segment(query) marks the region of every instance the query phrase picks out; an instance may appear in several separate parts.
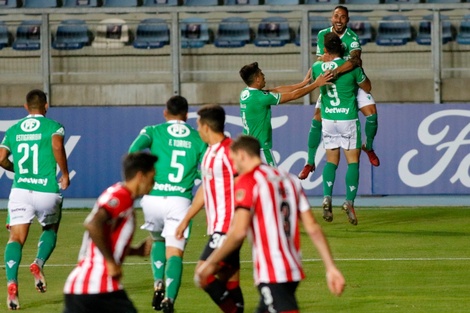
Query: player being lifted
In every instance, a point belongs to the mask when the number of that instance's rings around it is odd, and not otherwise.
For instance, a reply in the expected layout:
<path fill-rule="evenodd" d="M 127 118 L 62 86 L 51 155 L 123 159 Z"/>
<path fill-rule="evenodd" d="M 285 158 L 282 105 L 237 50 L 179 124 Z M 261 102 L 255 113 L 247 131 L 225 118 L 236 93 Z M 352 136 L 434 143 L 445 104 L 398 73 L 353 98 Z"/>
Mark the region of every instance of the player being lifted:
<path fill-rule="evenodd" d="M 335 33 L 340 37 L 344 47 L 343 58 L 346 62 L 342 65 L 333 71 L 334 76 L 340 75 L 362 65 L 361 54 L 361 48 L 359 38 L 347 25 L 349 21 L 349 13 L 347 8 L 343 6 L 337 6 L 334 10 L 331 20 L 332 26 L 322 30 L 318 34 L 317 49 L 316 53 L 319 60 L 322 60 L 324 53 L 324 35 L 331 32 Z M 373 142 L 376 135 L 378 126 L 377 115 L 377 109 L 372 95 L 360 88 L 357 95 L 358 105 L 360 110 L 366 118 L 365 131 L 366 137 L 366 141 L 362 148 L 368 155 L 370 162 L 373 166 L 379 166 L 380 162 L 373 148 Z M 315 112 L 309 133 L 308 142 L 308 156 L 307 163 L 297 177 L 301 179 L 306 179 L 310 173 L 315 170 L 315 157 L 317 149 L 321 141 L 322 126 L 321 121 L 322 117 L 320 107 L 321 99 L 319 98 L 316 104 Z"/>
<path fill-rule="evenodd" d="M 182 259 L 186 242 L 189 235 L 189 229 L 185 230 L 183 238 L 175 238 L 175 230 L 186 214 L 191 203 L 193 186 L 198 174 L 198 166 L 207 147 L 196 130 L 186 123 L 188 111 L 188 102 L 183 96 L 173 96 L 167 101 L 164 116 L 167 122 L 157 125 L 144 127 L 129 149 L 129 153 L 149 148 L 152 154 L 156 155 L 159 160 L 155 165 L 156 169 L 155 184 L 149 195 L 145 195 L 141 202 L 145 219 L 145 223 L 141 228 L 149 231 L 154 241 L 151 252 L 151 265 L 154 278 L 154 293 L 152 305 L 155 310 L 162 310 L 166 313 L 171 313 L 181 284 L 182 266 Z"/>

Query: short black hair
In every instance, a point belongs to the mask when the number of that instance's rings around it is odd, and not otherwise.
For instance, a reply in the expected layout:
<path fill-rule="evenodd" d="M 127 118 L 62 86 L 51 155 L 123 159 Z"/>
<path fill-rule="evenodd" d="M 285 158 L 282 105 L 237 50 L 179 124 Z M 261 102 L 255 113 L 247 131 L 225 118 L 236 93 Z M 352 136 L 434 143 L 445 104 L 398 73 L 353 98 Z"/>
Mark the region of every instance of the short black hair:
<path fill-rule="evenodd" d="M 250 86 L 254 81 L 255 77 L 260 71 L 259 67 L 257 62 L 253 62 L 253 63 L 246 65 L 241 68 L 239 72 L 240 76 L 247 86 Z"/>
<path fill-rule="evenodd" d="M 339 5 L 335 7 L 333 11 L 333 12 L 338 9 L 344 10 L 349 18 L 349 11 L 347 7 L 340 5 Z"/>
<path fill-rule="evenodd" d="M 42 90 L 36 89 L 29 91 L 26 97 L 26 101 L 28 108 L 35 109 L 41 108 L 44 107 L 47 102 L 47 96 Z"/>
<path fill-rule="evenodd" d="M 128 181 L 134 178 L 138 172 L 143 172 L 144 174 L 149 172 L 153 170 L 155 164 L 158 158 L 154 155 L 147 152 L 136 152 L 134 153 L 130 153 L 124 156 L 123 159 L 122 164 L 124 180 Z"/>
<path fill-rule="evenodd" d="M 339 37 L 336 33 L 332 32 L 331 32 L 324 35 L 324 46 L 328 53 L 334 55 L 338 55 L 336 56 L 342 57 L 344 51 L 341 39 Z"/>
<path fill-rule="evenodd" d="M 197 113 L 199 116 L 199 122 L 202 124 L 208 125 L 211 130 L 215 132 L 222 133 L 224 132 L 225 116 L 225 111 L 223 107 L 219 105 L 213 104 L 208 104 L 210 105 L 205 105 L 199 109 Z"/>
<path fill-rule="evenodd" d="M 230 149 L 235 152 L 236 152 L 240 150 L 246 151 L 248 155 L 255 157 L 253 156 L 258 156 L 259 158 L 260 154 L 261 146 L 259 140 L 252 136 L 246 135 L 241 135 L 235 139 L 232 143 Z"/>
<path fill-rule="evenodd" d="M 177 95 L 175 95 L 170 98 L 166 103 L 166 108 L 169 114 L 173 115 L 174 116 L 178 116 L 185 117 L 188 112 L 188 108 L 189 106 L 187 101 L 184 97 Z"/>

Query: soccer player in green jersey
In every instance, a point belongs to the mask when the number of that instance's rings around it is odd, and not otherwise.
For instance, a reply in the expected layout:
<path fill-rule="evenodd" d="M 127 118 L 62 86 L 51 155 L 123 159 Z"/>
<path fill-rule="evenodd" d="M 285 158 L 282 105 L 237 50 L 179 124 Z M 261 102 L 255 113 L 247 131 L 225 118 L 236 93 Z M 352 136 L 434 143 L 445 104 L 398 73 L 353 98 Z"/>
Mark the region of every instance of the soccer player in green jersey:
<path fill-rule="evenodd" d="M 25 108 L 29 114 L 8 129 L 0 145 L 0 166 L 15 173 L 8 204 L 9 224 L 10 233 L 4 256 L 8 291 L 7 305 L 10 310 L 19 309 L 18 288 L 18 271 L 22 256 L 22 249 L 28 235 L 29 229 L 35 216 L 42 226 L 42 233 L 39 239 L 38 250 L 35 260 L 30 266 L 30 270 L 34 277 L 36 289 L 40 292 L 46 292 L 46 283 L 43 271 L 43 267 L 55 248 L 61 215 L 62 199 L 59 188 L 66 190 L 70 183 L 66 155 L 64 147 L 64 127 L 59 123 L 45 117 L 48 107 L 47 98 L 44 92 L 40 90 L 32 90 L 27 94 Z M 59 166 L 62 175 L 57 182 L 57 165 Z M 8 160 L 11 154 L 14 161 Z"/>
<path fill-rule="evenodd" d="M 358 35 L 346 26 L 349 21 L 349 13 L 347 8 L 343 6 L 337 6 L 334 10 L 331 20 L 332 26 L 322 30 L 318 33 L 317 54 L 318 60 L 322 60 L 324 53 L 324 38 L 325 34 L 332 32 L 339 36 L 343 44 L 344 50 L 343 54 L 344 64 L 332 71 L 335 76 L 348 72 L 357 67 L 362 67 L 361 52 L 361 48 Z M 376 135 L 378 126 L 377 115 L 377 110 L 375 101 L 370 93 L 365 91 L 360 88 L 357 95 L 359 109 L 366 118 L 365 132 L 366 134 L 366 141 L 362 148 L 367 154 L 372 165 L 379 166 L 380 162 L 373 148 L 373 142 Z M 321 100 L 318 99 L 308 138 L 308 156 L 307 163 L 297 177 L 301 179 L 306 179 L 310 173 L 315 170 L 315 157 L 317 149 L 321 141 L 321 111 L 320 106 Z"/>
<path fill-rule="evenodd" d="M 261 154 L 264 161 L 271 166 L 277 166 L 271 151 L 272 145 L 271 107 L 297 99 L 309 93 L 318 87 L 325 85 L 333 75 L 329 73 L 319 76 L 313 83 L 309 84 L 311 76 L 309 71 L 303 81 L 294 85 L 281 86 L 268 90 L 263 90 L 266 84 L 265 77 L 257 62 L 255 62 L 242 67 L 239 73 L 247 87 L 243 89 L 240 95 L 240 110 L 243 126 L 243 133 L 247 135 L 251 135 L 259 140 L 261 145 Z"/>
<path fill-rule="evenodd" d="M 186 242 L 189 235 L 189 229 L 186 229 L 184 238 L 179 239 L 175 237 L 176 228 L 185 216 L 192 200 L 192 191 L 195 180 L 198 176 L 198 168 L 207 146 L 201 139 L 197 131 L 186 123 L 188 111 L 188 102 L 183 96 L 173 96 L 168 100 L 164 111 L 165 123 L 144 127 L 129 148 L 129 153 L 149 149 L 151 153 L 157 156 L 158 160 L 155 164 L 156 169 L 155 184 L 150 194 L 143 197 L 141 203 L 145 219 L 145 223 L 141 228 L 149 231 L 154 241 L 151 252 L 151 265 L 154 278 L 154 292 L 152 305 L 155 310 L 162 310 L 166 313 L 171 313 L 181 284 L 182 266 L 182 259 Z"/>
<path fill-rule="evenodd" d="M 340 158 L 340 148 L 343 149 L 348 165 L 346 176 L 346 200 L 341 208 L 347 213 L 350 224 L 357 225 L 357 220 L 354 208 L 354 202 L 357 192 L 359 181 L 359 157 L 361 149 L 361 139 L 360 122 L 358 118 L 358 109 L 356 96 L 358 88 L 362 88 L 368 93 L 371 88 L 371 83 L 360 67 L 356 67 L 352 70 L 339 76 L 328 85 L 320 88 L 323 144 L 326 150 L 326 164 L 323 170 L 323 188 L 324 192 L 323 209 L 323 218 L 328 222 L 333 221 L 332 204 L 332 194 L 337 168 Z M 312 66 L 312 75 L 315 77 L 336 69 L 346 62 L 341 57 L 343 51 L 341 40 L 337 34 L 330 32 L 325 35 L 324 62 L 318 61 Z"/>

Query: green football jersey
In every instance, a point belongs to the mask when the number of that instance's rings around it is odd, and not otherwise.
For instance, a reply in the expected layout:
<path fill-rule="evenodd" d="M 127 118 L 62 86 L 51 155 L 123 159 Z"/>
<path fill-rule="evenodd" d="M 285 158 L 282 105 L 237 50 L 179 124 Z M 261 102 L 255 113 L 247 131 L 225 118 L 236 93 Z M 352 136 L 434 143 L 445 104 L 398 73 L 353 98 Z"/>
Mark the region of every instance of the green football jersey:
<path fill-rule="evenodd" d="M 342 36 L 340 36 L 343 45 L 344 51 L 343 60 L 349 60 L 351 51 L 356 50 L 361 50 L 361 46 L 359 40 L 359 38 L 355 32 L 348 28 L 347 27 Z M 324 53 L 324 35 L 328 33 L 332 32 L 332 27 L 330 27 L 319 31 L 317 39 L 317 48 L 316 52 L 317 56 L 322 56 Z"/>
<path fill-rule="evenodd" d="M 357 67 L 352 70 L 339 76 L 329 84 L 320 87 L 321 103 L 321 114 L 322 118 L 330 120 L 352 120 L 358 118 L 357 95 L 358 85 L 366 80 L 366 77 L 361 68 Z M 346 62 L 345 60 L 338 58 L 330 62 L 324 62 L 318 61 L 313 64 L 312 69 L 312 76 L 315 78 L 328 70 L 332 70 L 340 66 Z"/>
<path fill-rule="evenodd" d="M 9 150 L 13 158 L 14 168 L 15 173 L 12 188 L 18 188 L 42 192 L 59 193 L 59 188 L 57 178 L 57 164 L 53 153 L 52 144 L 52 138 L 54 135 L 65 136 L 64 128 L 61 124 L 42 115 L 29 115 L 22 119 L 8 129 L 0 146 Z"/>
<path fill-rule="evenodd" d="M 192 199 L 192 190 L 195 183 L 195 179 L 199 177 L 198 168 L 207 146 L 200 137 L 197 131 L 188 124 L 182 121 L 173 120 L 161 124 L 144 127 L 129 149 L 129 153 L 143 150 L 148 148 L 152 154 L 156 155 L 159 158 L 155 164 L 156 173 L 155 178 L 155 183 L 150 195 L 161 196 L 178 196 Z"/>
<path fill-rule="evenodd" d="M 240 93 L 240 113 L 243 125 L 243 134 L 250 135 L 258 139 L 262 149 L 272 149 L 272 136 L 271 113 L 271 106 L 280 104 L 281 94 L 247 87 Z"/>

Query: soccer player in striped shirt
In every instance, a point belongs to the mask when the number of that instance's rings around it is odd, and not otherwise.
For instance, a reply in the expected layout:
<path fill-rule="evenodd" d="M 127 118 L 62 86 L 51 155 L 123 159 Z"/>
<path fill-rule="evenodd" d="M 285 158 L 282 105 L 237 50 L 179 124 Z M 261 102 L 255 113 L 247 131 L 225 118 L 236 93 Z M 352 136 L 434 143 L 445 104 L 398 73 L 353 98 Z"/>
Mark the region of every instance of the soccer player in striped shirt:
<path fill-rule="evenodd" d="M 231 157 L 240 175 L 235 187 L 235 213 L 232 225 L 223 244 L 213 252 L 206 262 L 196 273 L 195 280 L 203 289 L 208 284 L 208 277 L 218 269 L 218 263 L 233 251 L 239 249 L 248 233 L 252 242 L 252 256 L 254 264 L 254 279 L 261 296 L 257 312 L 264 312 L 293 313 L 300 312 L 294 295 L 299 283 L 305 276 L 301 265 L 300 248 L 299 219 L 302 223 L 306 231 L 319 253 L 326 268 L 327 285 L 332 293 L 338 296 L 342 294 L 345 284 L 344 278 L 335 265 L 328 243 L 319 225 L 311 212 L 309 203 L 301 188 L 300 183 L 293 175 L 262 163 L 260 156 L 260 145 L 257 139 L 250 136 L 243 135 L 233 141 L 231 148 Z"/>
<path fill-rule="evenodd" d="M 236 173 L 229 155 L 229 149 L 232 139 L 224 135 L 225 111 L 220 105 L 206 105 L 198 111 L 199 117 L 197 121 L 200 138 L 209 145 L 201 163 L 202 181 L 201 186 L 198 190 L 190 208 L 177 230 L 176 236 L 181 238 L 189 222 L 205 205 L 207 220 L 207 233 L 211 236 L 202 253 L 196 269 L 200 268 L 209 256 L 224 240 L 232 221 L 234 208 L 234 181 Z M 242 313 L 244 305 L 243 295 L 239 283 L 239 271 L 240 265 L 238 248 L 223 260 L 223 265 L 210 278 L 210 282 L 203 288 L 224 313 Z"/>
<path fill-rule="evenodd" d="M 68 277 L 64 286 L 65 302 L 64 313 L 102 312 L 125 313 L 133 313 L 138 312 L 124 290 L 120 281 L 122 274 L 122 265 L 126 255 L 133 255 L 148 256 L 153 241 L 149 238 L 136 248 L 130 246 L 135 231 L 135 213 L 133 207 L 134 199 L 148 193 L 153 188 L 155 171 L 154 164 L 157 160 L 156 156 L 143 152 L 127 154 L 123 161 L 123 182 L 116 183 L 101 194 L 84 223 L 86 229 L 80 251 L 78 264 Z"/>

